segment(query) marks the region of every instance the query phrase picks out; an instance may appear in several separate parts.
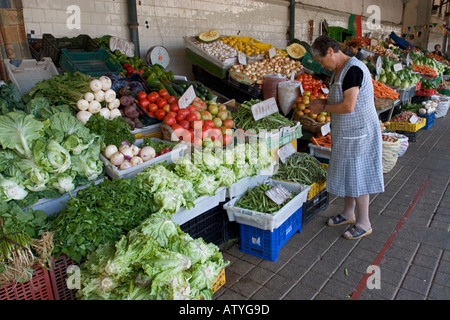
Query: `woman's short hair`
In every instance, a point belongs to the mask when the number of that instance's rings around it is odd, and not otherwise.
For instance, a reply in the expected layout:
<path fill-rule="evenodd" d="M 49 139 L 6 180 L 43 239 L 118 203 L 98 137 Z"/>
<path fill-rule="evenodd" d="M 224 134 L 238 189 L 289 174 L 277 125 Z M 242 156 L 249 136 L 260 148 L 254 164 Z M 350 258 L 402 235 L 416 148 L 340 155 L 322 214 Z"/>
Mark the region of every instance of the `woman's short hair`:
<path fill-rule="evenodd" d="M 326 35 L 322 35 L 322 36 L 317 37 L 314 41 L 311 47 L 311 54 L 315 57 L 321 57 L 321 58 L 326 56 L 328 48 L 332 48 L 335 53 L 339 52 L 340 50 L 340 45 L 338 41 Z"/>

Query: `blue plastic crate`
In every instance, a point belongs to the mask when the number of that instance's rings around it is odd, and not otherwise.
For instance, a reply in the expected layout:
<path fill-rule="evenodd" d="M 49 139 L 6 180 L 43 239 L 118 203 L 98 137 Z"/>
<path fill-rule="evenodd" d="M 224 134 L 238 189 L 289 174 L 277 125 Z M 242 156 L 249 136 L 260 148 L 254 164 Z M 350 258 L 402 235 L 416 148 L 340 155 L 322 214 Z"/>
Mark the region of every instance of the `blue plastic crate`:
<path fill-rule="evenodd" d="M 303 207 L 300 207 L 297 211 L 290 216 L 281 226 L 273 230 L 274 231 L 264 230 L 251 226 L 243 224 L 239 224 L 240 234 L 240 250 L 245 253 L 253 255 L 271 261 L 277 261 L 279 252 L 285 243 L 297 232 L 301 233 L 302 227 L 302 215 Z"/>
<path fill-rule="evenodd" d="M 434 112 L 430 114 L 423 114 L 425 115 L 419 114 L 418 115 L 419 117 L 427 119 L 426 120 L 426 125 L 421 129 L 426 130 L 433 126 L 435 118 L 435 112 Z"/>

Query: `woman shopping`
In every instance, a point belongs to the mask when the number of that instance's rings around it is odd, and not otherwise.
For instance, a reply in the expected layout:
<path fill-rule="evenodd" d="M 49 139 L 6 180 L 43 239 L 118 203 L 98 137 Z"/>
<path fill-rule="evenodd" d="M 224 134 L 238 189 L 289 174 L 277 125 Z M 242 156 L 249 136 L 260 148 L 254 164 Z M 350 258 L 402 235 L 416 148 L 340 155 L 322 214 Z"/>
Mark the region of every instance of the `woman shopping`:
<path fill-rule="evenodd" d="M 384 192 L 384 184 L 382 162 L 382 139 L 378 116 L 374 104 L 374 90 L 370 72 L 364 63 L 353 57 L 349 57 L 342 52 L 337 41 L 327 36 L 320 36 L 314 42 L 311 48 L 312 55 L 323 67 L 335 72 L 330 84 L 330 92 L 327 100 L 313 100 L 310 106 L 311 112 L 317 114 L 323 111 L 331 113 L 331 137 L 332 141 L 331 156 L 327 174 L 327 191 L 344 199 L 344 211 L 329 219 L 328 226 L 336 226 L 348 224 L 352 226 L 342 235 L 348 239 L 358 239 L 373 233 L 369 217 L 369 206 L 370 194 Z"/>

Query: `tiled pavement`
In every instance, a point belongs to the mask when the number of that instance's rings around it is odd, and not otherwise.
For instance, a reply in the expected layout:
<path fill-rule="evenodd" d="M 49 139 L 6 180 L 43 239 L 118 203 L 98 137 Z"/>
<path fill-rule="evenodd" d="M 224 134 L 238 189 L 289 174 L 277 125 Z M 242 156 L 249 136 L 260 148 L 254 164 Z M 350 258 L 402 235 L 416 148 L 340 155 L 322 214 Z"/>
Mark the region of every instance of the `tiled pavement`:
<path fill-rule="evenodd" d="M 358 240 L 347 240 L 341 236 L 348 226 L 326 227 L 327 218 L 341 211 L 343 204 L 340 198 L 331 197 L 329 207 L 304 226 L 301 233 L 296 233 L 280 250 L 278 260 L 274 262 L 243 253 L 239 249 L 239 243 L 229 243 L 222 246 L 224 257 L 231 262 L 226 271 L 226 284 L 213 295 L 215 300 L 357 300 L 446 300 L 450 299 L 450 131 L 450 114 L 443 118 L 437 119 L 431 129 L 418 131 L 418 142 L 411 142 L 405 155 L 399 159 L 395 167 L 385 175 L 385 192 L 371 197 L 370 211 L 373 230 L 372 235 Z M 366 269 L 372 265 L 379 267 L 374 274 Z"/>

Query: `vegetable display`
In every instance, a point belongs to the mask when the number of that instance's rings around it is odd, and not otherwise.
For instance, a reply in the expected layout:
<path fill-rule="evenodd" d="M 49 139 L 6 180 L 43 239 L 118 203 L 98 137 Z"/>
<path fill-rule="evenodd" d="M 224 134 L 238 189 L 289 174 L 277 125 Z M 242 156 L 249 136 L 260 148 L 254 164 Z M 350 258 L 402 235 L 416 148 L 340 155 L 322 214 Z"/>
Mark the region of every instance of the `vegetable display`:
<path fill-rule="evenodd" d="M 253 188 L 248 190 L 235 204 L 236 207 L 255 211 L 263 213 L 273 213 L 277 212 L 291 199 L 296 195 L 293 195 L 282 204 L 280 205 L 271 200 L 271 199 L 264 193 L 273 188 L 273 186 L 268 184 L 262 183 Z"/>
<path fill-rule="evenodd" d="M 93 132 L 103 137 L 104 146 L 101 147 L 106 147 L 106 145 L 114 145 L 118 147 L 121 146 L 124 141 L 126 141 L 131 144 L 134 144 L 135 140 L 135 136 L 131 133 L 129 128 L 128 121 L 122 117 L 118 117 L 111 120 L 106 119 L 100 115 L 96 114 L 89 118 L 88 122 L 86 123 L 86 127 Z"/>
<path fill-rule="evenodd" d="M 274 175 L 273 179 L 281 179 L 298 183 L 303 184 L 310 185 L 314 183 L 318 183 L 322 181 L 326 178 L 326 169 L 324 169 L 316 158 L 306 153 L 296 152 L 287 159 L 286 163 L 280 163 L 278 172 Z"/>
<path fill-rule="evenodd" d="M 331 134 L 326 134 L 328 135 L 322 136 L 319 132 L 316 137 L 311 137 L 311 142 L 315 145 L 324 147 L 329 148 L 331 148 Z"/>
<path fill-rule="evenodd" d="M 382 83 L 373 79 L 372 79 L 374 90 L 374 96 L 377 98 L 385 98 L 395 100 L 399 98 L 400 94 L 393 89 Z"/>
<path fill-rule="evenodd" d="M 286 126 L 294 126 L 295 123 L 278 112 L 271 115 L 265 118 L 255 121 L 251 110 L 251 106 L 262 101 L 258 99 L 252 99 L 249 101 L 245 101 L 238 107 L 236 112 L 232 113 L 232 116 L 235 123 L 236 127 L 245 130 L 249 130 L 253 129 L 258 132 L 262 130 L 277 130 L 281 127 Z"/>
<path fill-rule="evenodd" d="M 225 262 L 219 248 L 213 244 L 208 244 L 201 239 L 194 239 L 183 231 L 170 220 L 158 217 L 150 217 L 142 222 L 139 226 L 120 238 L 116 244 L 102 245 L 88 257 L 81 270 L 82 288 L 76 293 L 81 300 L 197 300 L 204 299 L 211 300 L 213 294 L 212 287 L 222 269 L 227 266 L 229 262 Z"/>

